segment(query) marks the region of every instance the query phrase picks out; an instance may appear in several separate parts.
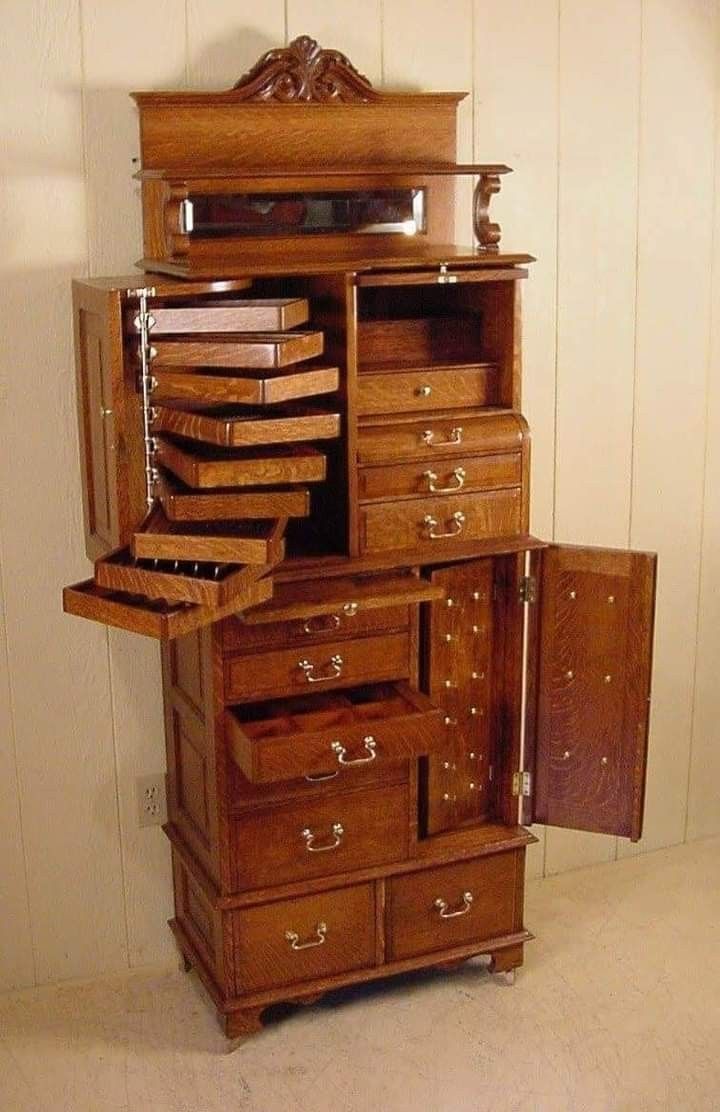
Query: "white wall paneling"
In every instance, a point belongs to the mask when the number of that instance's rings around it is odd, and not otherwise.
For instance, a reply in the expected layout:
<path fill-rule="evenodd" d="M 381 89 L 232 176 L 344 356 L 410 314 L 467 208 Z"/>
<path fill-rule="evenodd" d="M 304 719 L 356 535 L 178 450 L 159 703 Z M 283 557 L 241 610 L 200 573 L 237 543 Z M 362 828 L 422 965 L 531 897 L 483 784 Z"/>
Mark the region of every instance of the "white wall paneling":
<path fill-rule="evenodd" d="M 62 615 L 60 587 L 88 573 L 83 553 L 74 402 L 69 284 L 72 275 L 128 272 L 141 250 L 138 189 L 131 179 L 138 148 L 131 89 L 169 87 L 227 88 L 265 51 L 304 31 L 343 51 L 374 81 L 398 87 L 467 90 L 459 127 L 459 157 L 508 162 L 514 168 L 495 204 L 507 247 L 537 255 L 524 295 L 525 410 L 533 431 L 533 531 L 559 540 L 657 549 L 661 557 L 650 782 L 644 850 L 720 831 L 717 682 L 720 485 L 719 296 L 720 210 L 714 180 L 717 141 L 718 5 L 715 0 L 479 0 L 370 0 L 363 5 L 302 0 L 156 0 L 6 0 L 0 103 L 8 157 L 0 210 L 5 231 L 0 379 L 0 733 L 0 988 L 86 975 L 167 958 L 172 950 L 165 922 L 171 901 L 167 847 L 159 830 L 137 828 L 134 778 L 164 767 L 157 647 Z M 531 873 L 554 872 L 616 855 L 616 842 L 551 830 L 530 859 Z M 461 239 L 469 235 L 469 207 L 458 222 Z M 468 206 L 470 182 L 458 194 Z"/>

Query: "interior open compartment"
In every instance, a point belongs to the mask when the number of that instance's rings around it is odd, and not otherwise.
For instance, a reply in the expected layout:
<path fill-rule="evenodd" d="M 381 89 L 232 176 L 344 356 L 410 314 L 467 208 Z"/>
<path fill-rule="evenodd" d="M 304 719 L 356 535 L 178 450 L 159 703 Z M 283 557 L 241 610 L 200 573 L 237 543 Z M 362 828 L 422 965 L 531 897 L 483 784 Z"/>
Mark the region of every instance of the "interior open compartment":
<path fill-rule="evenodd" d="M 517 280 L 525 275 L 526 271 L 510 267 L 505 270 L 448 274 L 445 268 L 424 274 L 404 273 L 405 285 L 397 274 L 363 276 L 358 291 L 357 367 L 359 375 L 379 375 L 442 371 L 482 373 L 481 379 L 474 383 L 475 397 L 464 397 L 462 378 L 454 386 L 460 390 L 456 404 L 469 404 L 517 408 L 519 397 L 517 377 L 517 339 L 515 333 L 518 291 Z M 418 409 L 434 403 L 431 392 L 435 387 L 428 378 L 427 388 L 417 390 Z"/>

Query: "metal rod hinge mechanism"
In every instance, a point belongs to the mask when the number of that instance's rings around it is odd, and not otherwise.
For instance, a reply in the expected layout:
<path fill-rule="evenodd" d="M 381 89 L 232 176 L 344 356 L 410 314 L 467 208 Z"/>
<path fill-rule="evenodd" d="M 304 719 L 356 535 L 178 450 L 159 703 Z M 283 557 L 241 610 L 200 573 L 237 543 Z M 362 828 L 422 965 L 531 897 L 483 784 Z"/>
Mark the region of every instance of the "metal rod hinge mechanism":
<path fill-rule="evenodd" d="M 530 797 L 532 793 L 532 777 L 530 772 L 526 771 L 518 771 L 513 774 L 512 793 L 514 797 Z"/>
<path fill-rule="evenodd" d="M 519 590 L 519 601 L 524 604 L 535 604 L 537 597 L 537 585 L 535 577 L 527 574 L 520 579 Z"/>
<path fill-rule="evenodd" d="M 151 395 L 153 387 L 153 381 L 150 368 L 151 354 L 149 335 L 151 321 L 147 300 L 155 295 L 155 289 L 151 286 L 126 291 L 129 296 L 138 297 L 138 310 L 133 322 L 139 335 L 138 354 L 140 366 L 140 388 L 142 400 L 143 434 L 145 471 L 146 501 L 149 508 L 154 504 L 155 486 L 158 474 L 154 461 L 154 456 L 157 444 L 152 435 L 152 414 Z"/>

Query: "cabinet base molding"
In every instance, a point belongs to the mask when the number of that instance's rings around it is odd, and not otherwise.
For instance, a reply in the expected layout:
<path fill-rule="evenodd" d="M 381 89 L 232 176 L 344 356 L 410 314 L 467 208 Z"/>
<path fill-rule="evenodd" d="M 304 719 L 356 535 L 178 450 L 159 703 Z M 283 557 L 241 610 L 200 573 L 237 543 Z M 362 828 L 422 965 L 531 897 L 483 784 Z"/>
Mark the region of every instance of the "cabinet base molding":
<path fill-rule="evenodd" d="M 271 1005 L 282 1004 L 312 1005 L 318 1002 L 329 992 L 356 985 L 423 970 L 453 971 L 459 968 L 473 957 L 490 957 L 490 973 L 510 972 L 523 964 L 524 945 L 535 937 L 531 932 L 524 930 L 508 935 L 447 950 L 425 954 L 401 961 L 391 961 L 381 965 L 331 977 L 299 986 L 295 991 L 287 987 L 246 996 L 225 998 L 198 949 L 180 923 L 174 918 L 168 922 L 186 966 L 195 970 L 216 1007 L 222 1027 L 228 1039 L 242 1039 L 262 1030 L 261 1014 Z"/>

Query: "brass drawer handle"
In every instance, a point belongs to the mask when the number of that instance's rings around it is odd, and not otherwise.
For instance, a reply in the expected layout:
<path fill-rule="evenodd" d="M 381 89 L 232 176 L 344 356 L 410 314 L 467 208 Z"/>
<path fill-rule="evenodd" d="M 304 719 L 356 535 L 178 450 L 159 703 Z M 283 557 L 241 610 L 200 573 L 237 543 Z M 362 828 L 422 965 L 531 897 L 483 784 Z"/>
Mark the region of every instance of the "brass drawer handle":
<path fill-rule="evenodd" d="M 449 904 L 441 898 L 434 899 L 434 907 L 438 910 L 440 918 L 447 919 L 463 916 L 470 911 L 473 903 L 473 896 L 471 892 L 465 891 L 462 897 L 463 902 L 461 906 L 453 911 L 449 910 Z"/>
<path fill-rule="evenodd" d="M 308 852 L 312 853 L 333 851 L 341 845 L 344 834 L 344 829 L 341 823 L 335 822 L 330 829 L 333 836 L 333 841 L 320 845 L 314 845 L 317 836 L 309 827 L 301 831 L 301 835 L 305 841 L 305 847 Z"/>
<path fill-rule="evenodd" d="M 341 617 L 337 614 L 330 614 L 328 615 L 317 615 L 309 617 L 303 624 L 303 631 L 307 634 L 329 632 L 338 629 L 341 623 Z"/>
<path fill-rule="evenodd" d="M 303 659 L 298 662 L 298 667 L 303 671 L 305 678 L 308 683 L 319 683 L 333 680 L 341 675 L 343 666 L 343 660 L 341 656 L 336 653 L 330 660 L 325 667 L 330 669 L 323 674 L 315 675 L 315 671 L 316 665 L 307 659 Z"/>
<path fill-rule="evenodd" d="M 449 437 L 445 440 L 436 440 L 434 431 L 430 430 L 423 431 L 422 436 L 422 441 L 427 445 L 433 447 L 441 447 L 461 444 L 463 437 L 463 427 L 457 426 L 452 428 Z"/>
<path fill-rule="evenodd" d="M 317 947 L 325 943 L 327 934 L 327 925 L 323 922 L 318 922 L 315 928 L 316 938 L 300 942 L 300 936 L 294 931 L 288 929 L 285 933 L 285 938 L 290 944 L 291 950 L 300 951 Z"/>
<path fill-rule="evenodd" d="M 440 539 L 458 536 L 463 530 L 466 519 L 465 514 L 461 511 L 456 511 L 448 521 L 449 527 L 445 532 L 437 532 L 438 520 L 431 515 L 426 515 L 423 519 L 423 524 L 430 539 Z"/>
<path fill-rule="evenodd" d="M 451 493 L 460 490 L 464 485 L 466 474 L 465 468 L 458 467 L 453 470 L 452 475 L 454 482 L 449 485 L 439 487 L 435 485 L 438 479 L 438 475 L 431 470 L 425 471 L 423 476 L 427 481 L 428 490 L 433 493 Z"/>
<path fill-rule="evenodd" d="M 348 767 L 363 765 L 371 762 L 375 760 L 377 756 L 377 744 L 373 736 L 364 737 L 363 745 L 369 756 L 352 759 L 346 759 L 347 749 L 338 741 L 333 742 L 331 747 L 337 756 L 338 764 Z"/>
<path fill-rule="evenodd" d="M 310 775 L 305 775 L 304 779 L 307 781 L 312 783 L 317 782 L 322 782 L 336 778 L 339 774 L 339 770 L 336 770 L 329 773 Z"/>

